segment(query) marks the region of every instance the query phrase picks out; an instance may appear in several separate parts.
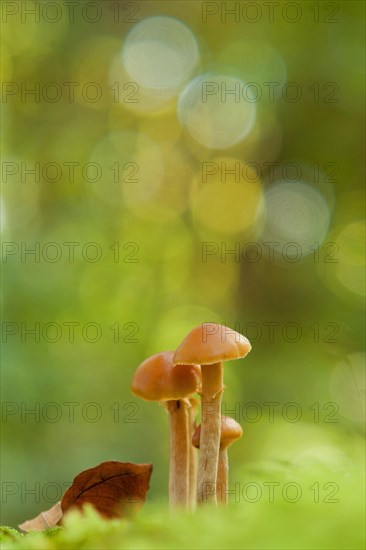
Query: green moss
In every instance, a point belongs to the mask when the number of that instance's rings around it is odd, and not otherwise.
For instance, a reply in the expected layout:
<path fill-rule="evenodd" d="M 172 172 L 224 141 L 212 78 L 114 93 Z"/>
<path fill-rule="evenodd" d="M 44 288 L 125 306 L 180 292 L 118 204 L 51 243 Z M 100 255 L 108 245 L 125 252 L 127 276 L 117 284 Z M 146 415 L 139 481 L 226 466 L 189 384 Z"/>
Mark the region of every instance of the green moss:
<path fill-rule="evenodd" d="M 204 507 L 192 515 L 182 513 L 170 514 L 166 506 L 148 503 L 134 521 L 104 520 L 91 508 L 86 508 L 83 516 L 76 511 L 65 517 L 65 527 L 23 536 L 11 529 L 3 528 L 10 533 L 3 536 L 3 550 L 47 550 L 104 549 L 108 550 L 137 549 L 225 549 L 229 548 L 298 550 L 365 549 L 364 520 L 364 507 L 362 495 L 363 471 L 353 471 L 350 467 L 339 472 L 320 464 L 309 471 L 285 465 L 277 468 L 274 463 L 272 469 L 259 469 L 243 472 L 243 482 L 236 486 L 233 481 L 230 488 L 237 491 L 231 497 L 230 506 L 215 509 Z M 274 490 L 273 499 L 269 495 L 269 487 L 272 483 Z"/>
<path fill-rule="evenodd" d="M 13 540 L 21 536 L 22 536 L 22 534 L 14 528 L 6 526 L 1 526 L 0 529 L 0 543 L 2 543 L 6 541 Z"/>

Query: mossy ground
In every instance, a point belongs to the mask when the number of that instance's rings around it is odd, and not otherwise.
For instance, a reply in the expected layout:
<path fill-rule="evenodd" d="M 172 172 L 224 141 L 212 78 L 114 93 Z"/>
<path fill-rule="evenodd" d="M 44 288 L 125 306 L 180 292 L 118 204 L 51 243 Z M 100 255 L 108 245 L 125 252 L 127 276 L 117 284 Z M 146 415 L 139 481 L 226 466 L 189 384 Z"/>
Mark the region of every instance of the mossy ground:
<path fill-rule="evenodd" d="M 165 505 L 149 501 L 134 520 L 104 520 L 92 509 L 86 509 L 84 514 L 70 513 L 65 520 L 64 527 L 33 534 L 23 535 L 12 529 L 3 528 L 1 535 L 1 548 L 9 550 L 141 549 L 240 549 L 325 549 L 365 549 L 365 543 L 363 486 L 363 471 L 350 471 L 336 472 L 332 469 L 313 465 L 307 472 L 290 470 L 284 465 L 271 470 L 255 472 L 257 486 L 247 487 L 245 499 L 241 488 L 241 496 L 236 503 L 233 495 L 229 507 L 212 508 L 202 507 L 194 514 L 170 513 Z M 302 494 L 295 502 L 296 486 L 288 484 L 288 499 L 283 497 L 283 488 L 286 483 L 296 483 Z M 268 487 L 275 482 L 273 499 L 269 498 Z M 258 486 L 263 494 L 257 499 Z M 318 496 L 315 487 L 320 487 Z M 338 492 L 333 494 L 335 486 Z"/>

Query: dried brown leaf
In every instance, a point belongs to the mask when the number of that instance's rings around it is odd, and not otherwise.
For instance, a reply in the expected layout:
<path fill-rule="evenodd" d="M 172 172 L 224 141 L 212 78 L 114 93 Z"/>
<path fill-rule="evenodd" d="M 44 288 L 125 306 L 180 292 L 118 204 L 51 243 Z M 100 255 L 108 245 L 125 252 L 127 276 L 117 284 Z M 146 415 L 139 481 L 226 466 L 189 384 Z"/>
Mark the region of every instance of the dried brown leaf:
<path fill-rule="evenodd" d="M 20 529 L 26 532 L 37 531 L 42 531 L 49 528 L 56 526 L 62 517 L 61 503 L 59 500 L 53 507 L 46 511 L 42 512 L 34 518 L 26 521 L 18 525 Z"/>
<path fill-rule="evenodd" d="M 63 514 L 71 508 L 82 508 L 85 503 L 90 503 L 103 515 L 107 517 L 124 517 L 141 508 L 145 500 L 151 474 L 153 468 L 152 464 L 139 464 L 108 461 L 97 466 L 86 470 L 76 476 L 71 486 L 64 495 L 61 502 L 61 506 Z"/>

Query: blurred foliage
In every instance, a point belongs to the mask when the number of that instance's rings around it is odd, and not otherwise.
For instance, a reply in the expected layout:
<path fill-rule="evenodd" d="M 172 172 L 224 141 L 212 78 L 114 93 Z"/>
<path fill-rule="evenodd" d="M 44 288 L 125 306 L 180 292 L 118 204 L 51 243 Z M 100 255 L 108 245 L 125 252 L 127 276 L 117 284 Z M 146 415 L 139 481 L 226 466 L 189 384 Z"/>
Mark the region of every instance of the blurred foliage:
<path fill-rule="evenodd" d="M 299 548 L 360 548 L 361 483 L 344 474 L 341 502 L 327 505 L 310 502 L 242 505 L 212 514 L 204 511 L 189 520 L 193 535 L 185 526 L 186 518 L 176 518 L 167 526 L 160 502 L 167 499 L 168 455 L 168 420 L 160 406 L 133 398 L 128 387 L 135 368 L 147 355 L 177 346 L 190 328 L 205 321 L 222 322 L 246 334 L 254 346 L 249 358 L 226 366 L 224 406 L 244 425 L 244 438 L 232 449 L 231 481 L 246 479 L 248 465 L 268 460 L 298 461 L 297 473 L 309 484 L 337 480 L 321 475 L 313 463 L 320 457 L 330 469 L 338 458 L 350 473 L 364 458 L 359 450 L 364 428 L 364 262 L 362 242 L 364 233 L 363 168 L 364 2 L 350 0 L 331 3 L 339 7 L 334 23 L 324 21 L 330 8 L 320 1 L 318 23 L 308 1 L 299 1 L 303 16 L 292 24 L 279 13 L 273 23 L 264 14 L 256 23 L 228 16 L 224 24 L 218 14 L 203 22 L 201 2 L 137 2 L 137 21 L 153 15 L 174 16 L 192 31 L 200 51 L 200 60 L 191 77 L 214 70 L 259 83 L 279 81 L 279 93 L 287 83 L 296 82 L 303 92 L 299 102 L 286 101 L 280 92 L 273 103 L 264 97 L 256 105 L 256 123 L 249 136 L 223 151 L 206 148 L 191 136 L 177 110 L 177 93 L 156 107 L 147 90 L 138 103 L 124 103 L 126 92 L 121 56 L 127 34 L 136 24 L 122 21 L 128 5 L 121 1 L 119 22 L 113 21 L 115 1 L 100 1 L 103 16 L 95 24 L 84 19 L 77 8 L 73 23 L 64 16 L 55 23 L 14 14 L 2 26 L 2 82 L 16 83 L 18 91 L 3 96 L 2 160 L 20 169 L 2 182 L 2 265 L 3 323 L 14 323 L 16 334 L 3 334 L 2 358 L 3 440 L 2 477 L 4 485 L 2 523 L 14 525 L 50 506 L 61 495 L 45 491 L 51 482 L 64 490 L 76 473 L 105 460 L 154 462 L 149 509 L 143 510 L 137 526 L 101 522 L 91 514 L 86 524 L 71 516 L 68 528 L 50 540 L 35 535 L 33 548 L 93 548 L 107 539 L 111 548 L 188 547 L 194 539 L 196 547 Z M 270 208 L 266 209 L 267 192 L 283 179 L 290 162 L 301 168 L 301 176 L 287 175 L 299 191 L 294 204 L 288 194 L 279 199 L 280 219 L 268 225 Z M 279 226 L 284 242 L 319 238 L 319 245 L 296 262 L 277 254 L 271 259 L 261 238 L 277 241 Z M 236 182 L 233 176 L 220 186 L 219 174 L 205 184 L 201 176 L 204 162 L 244 167 L 253 162 L 260 170 L 258 178 Z M 58 102 L 21 93 L 22 85 L 31 88 L 56 81 L 64 91 Z M 53 161 L 63 168 L 59 180 L 51 170 L 37 182 L 31 174 L 22 177 L 22 166 L 32 169 L 37 161 L 41 167 Z M 83 177 L 82 168 L 89 162 L 99 163 L 103 178 L 93 183 Z M 81 92 L 91 81 L 98 83 L 103 92 L 100 101 L 87 101 Z M 129 179 L 116 183 L 110 166 L 119 161 Z M 248 243 L 260 243 L 263 254 L 257 262 L 252 261 Z M 89 323 L 98 324 L 102 335 L 93 343 L 93 328 L 83 337 L 82 329 Z M 202 260 L 203 241 L 213 243 L 215 253 Z M 40 261 L 20 253 L 40 245 Z M 292 422 L 294 411 L 285 407 L 294 401 L 301 410 L 301 419 Z M 76 82 L 75 101 L 69 100 L 65 83 Z M 87 243 L 96 243 L 103 254 L 98 261 L 88 261 L 96 252 Z M 63 251 L 59 261 L 51 261 L 56 249 L 46 247 L 53 242 Z M 80 243 L 71 262 L 66 243 Z M 314 209 L 301 191 L 311 185 Z M 41 338 L 25 332 L 40 322 Z M 28 538 L 12 547 L 31 548 L 33 538 Z M 115 101 L 114 82 L 118 82 L 122 101 Z M 78 163 L 72 180 L 66 163 Z M 45 336 L 41 332 L 46 323 L 57 323 Z M 135 165 L 139 168 L 138 183 L 131 182 Z M 294 341 L 294 324 L 301 329 L 300 339 Z M 324 100 L 336 90 L 337 103 Z M 267 402 L 277 403 L 271 419 Z M 239 247 L 240 257 L 224 253 Z M 68 327 L 76 322 L 73 342 Z M 71 402 L 76 403 L 74 418 L 69 414 Z M 320 228 L 316 212 L 324 214 Z"/>

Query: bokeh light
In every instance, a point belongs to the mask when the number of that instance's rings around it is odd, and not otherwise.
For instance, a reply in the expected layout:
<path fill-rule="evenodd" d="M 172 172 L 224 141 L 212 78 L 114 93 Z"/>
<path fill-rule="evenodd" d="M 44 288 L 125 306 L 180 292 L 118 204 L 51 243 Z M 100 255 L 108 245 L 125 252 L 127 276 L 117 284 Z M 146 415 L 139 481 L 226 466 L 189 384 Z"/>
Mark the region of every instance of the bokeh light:
<path fill-rule="evenodd" d="M 125 178 L 122 184 L 125 204 L 137 216 L 145 220 L 164 222 L 174 219 L 185 211 L 188 204 L 187 183 L 190 177 L 190 164 L 187 154 L 177 146 L 162 143 L 158 150 L 152 146 L 138 157 L 140 175 L 136 173 L 136 182 L 134 183 Z"/>
<path fill-rule="evenodd" d="M 260 213 L 262 204 L 262 192 L 261 183 L 254 169 L 236 158 L 224 157 L 215 157 L 208 162 L 204 163 L 201 172 L 195 176 L 191 197 L 192 215 L 196 222 L 218 233 L 226 234 L 241 233 L 252 225 L 257 219 Z"/>
<path fill-rule="evenodd" d="M 109 86 L 112 92 L 113 100 L 126 110 L 139 114 L 145 115 L 151 113 L 157 113 L 159 114 L 167 109 L 172 110 L 173 106 L 173 95 L 170 89 L 166 90 L 162 89 L 156 90 L 146 88 L 136 83 L 127 72 L 122 62 L 120 52 L 114 56 L 110 65 L 109 76 Z"/>
<path fill-rule="evenodd" d="M 286 246 L 286 255 L 296 257 L 309 255 L 315 247 L 320 245 L 326 237 L 330 220 L 330 213 L 328 205 L 323 196 L 313 187 L 301 181 L 295 182 L 279 181 L 270 186 L 265 193 L 264 202 L 266 220 L 262 235 L 262 241 L 276 243 L 282 247 Z"/>
<path fill-rule="evenodd" d="M 362 307 L 362 303 L 366 293 L 365 282 L 365 265 L 364 242 L 366 231 L 365 224 L 362 220 L 353 222 L 336 228 L 329 234 L 329 242 L 326 253 L 326 261 L 318 263 L 318 270 L 320 275 L 327 287 L 344 300 L 355 305 L 358 304 Z"/>
<path fill-rule="evenodd" d="M 197 42 L 193 34 L 186 25 L 174 18 L 163 16 L 157 16 L 144 19 L 133 27 L 125 40 L 122 52 L 122 61 L 127 74 L 144 90 L 146 94 L 162 93 L 166 99 L 175 95 L 184 82 L 188 80 L 199 60 L 199 52 Z"/>
<path fill-rule="evenodd" d="M 256 111 L 255 97 L 244 81 L 237 77 L 230 75 L 218 74 L 211 71 L 200 75 L 190 82 L 181 93 L 178 104 L 178 114 L 181 122 L 193 138 L 205 147 L 215 149 L 226 149 L 243 140 L 251 131 L 255 123 Z"/>

